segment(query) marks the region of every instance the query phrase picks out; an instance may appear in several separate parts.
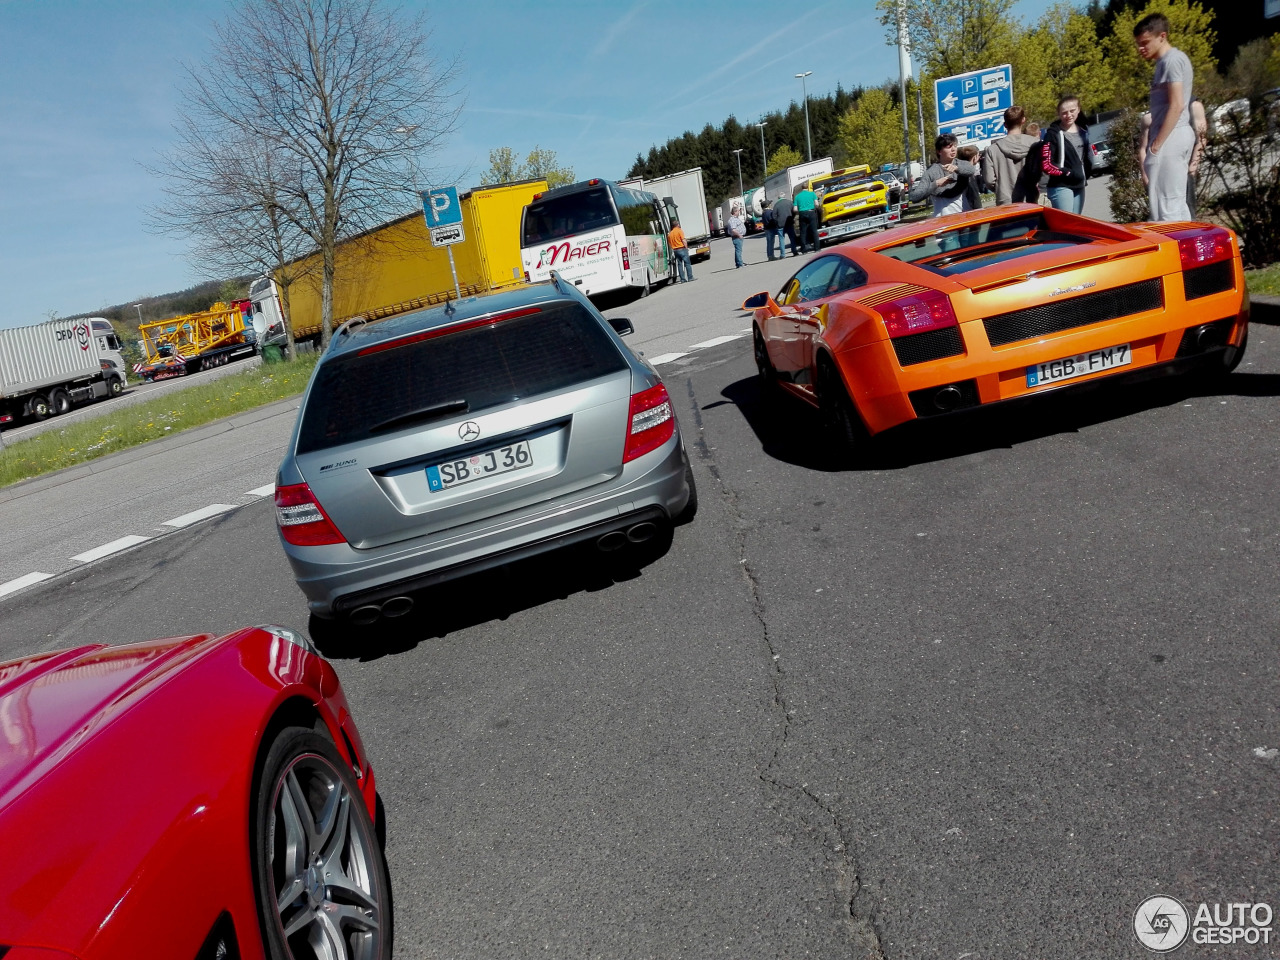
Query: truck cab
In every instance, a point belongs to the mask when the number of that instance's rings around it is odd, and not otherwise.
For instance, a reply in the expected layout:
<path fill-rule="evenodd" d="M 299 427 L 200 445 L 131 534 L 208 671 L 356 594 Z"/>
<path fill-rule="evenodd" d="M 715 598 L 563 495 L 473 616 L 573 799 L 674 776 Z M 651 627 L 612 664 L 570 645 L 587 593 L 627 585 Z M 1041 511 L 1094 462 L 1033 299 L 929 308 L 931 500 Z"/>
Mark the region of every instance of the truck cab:
<path fill-rule="evenodd" d="M 111 323 L 103 317 L 89 318 L 92 335 L 95 339 L 101 361 L 111 367 L 110 372 L 104 367 L 104 375 L 118 375 L 121 387 L 127 385 L 128 381 L 126 364 L 120 351 L 122 344 Z"/>

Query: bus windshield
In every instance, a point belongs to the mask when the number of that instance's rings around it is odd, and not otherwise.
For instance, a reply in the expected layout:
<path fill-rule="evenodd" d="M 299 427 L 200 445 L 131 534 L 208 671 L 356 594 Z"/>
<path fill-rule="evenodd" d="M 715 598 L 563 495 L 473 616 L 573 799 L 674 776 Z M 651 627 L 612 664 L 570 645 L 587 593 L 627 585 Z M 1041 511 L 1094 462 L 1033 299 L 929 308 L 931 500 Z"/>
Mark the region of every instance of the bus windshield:
<path fill-rule="evenodd" d="M 549 243 L 584 232 L 617 225 L 619 218 L 606 186 L 602 184 L 598 187 L 560 196 L 545 198 L 529 204 L 524 213 L 522 247 L 532 247 Z"/>

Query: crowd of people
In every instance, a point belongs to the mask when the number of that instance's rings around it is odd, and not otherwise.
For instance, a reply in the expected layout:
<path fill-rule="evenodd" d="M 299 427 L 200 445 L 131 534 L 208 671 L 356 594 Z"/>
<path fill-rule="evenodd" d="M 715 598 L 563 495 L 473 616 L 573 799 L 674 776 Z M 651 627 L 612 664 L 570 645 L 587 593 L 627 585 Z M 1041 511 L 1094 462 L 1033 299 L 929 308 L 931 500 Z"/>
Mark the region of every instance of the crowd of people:
<path fill-rule="evenodd" d="M 1040 202 L 1068 212 L 1082 214 L 1086 187 L 1094 163 L 1089 128 L 1082 116 L 1078 97 L 1066 94 L 1058 101 L 1056 118 L 1043 133 L 1037 124 L 1028 122 L 1024 108 L 1012 105 L 1004 114 L 1006 136 L 991 142 L 981 154 L 974 145 L 959 146 L 956 136 L 942 133 L 935 141 L 936 160 L 913 186 L 909 195 L 914 202 L 931 198 L 935 217 L 981 208 L 981 187 L 994 192 L 997 204 Z M 1191 220 L 1195 211 L 1195 178 L 1207 127 L 1202 103 L 1193 98 L 1193 69 L 1189 58 L 1169 41 L 1169 22 L 1163 14 L 1153 13 L 1140 20 L 1134 28 L 1135 43 L 1142 58 L 1155 62 L 1148 113 L 1144 115 L 1139 151 L 1142 179 L 1147 188 L 1151 221 Z"/>

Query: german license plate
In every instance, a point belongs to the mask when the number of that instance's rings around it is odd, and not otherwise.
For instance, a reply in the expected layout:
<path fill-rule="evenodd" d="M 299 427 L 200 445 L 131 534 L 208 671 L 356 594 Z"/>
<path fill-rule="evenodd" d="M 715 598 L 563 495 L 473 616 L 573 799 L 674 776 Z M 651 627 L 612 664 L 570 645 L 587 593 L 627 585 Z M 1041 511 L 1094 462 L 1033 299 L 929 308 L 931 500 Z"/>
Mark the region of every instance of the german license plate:
<path fill-rule="evenodd" d="M 1130 344 L 1122 344 L 1026 367 L 1026 381 L 1028 388 L 1063 381 L 1131 364 L 1132 357 Z"/>
<path fill-rule="evenodd" d="M 517 443 L 429 466 L 426 471 L 430 492 L 437 492 L 488 477 L 532 466 L 533 460 L 527 440 Z"/>

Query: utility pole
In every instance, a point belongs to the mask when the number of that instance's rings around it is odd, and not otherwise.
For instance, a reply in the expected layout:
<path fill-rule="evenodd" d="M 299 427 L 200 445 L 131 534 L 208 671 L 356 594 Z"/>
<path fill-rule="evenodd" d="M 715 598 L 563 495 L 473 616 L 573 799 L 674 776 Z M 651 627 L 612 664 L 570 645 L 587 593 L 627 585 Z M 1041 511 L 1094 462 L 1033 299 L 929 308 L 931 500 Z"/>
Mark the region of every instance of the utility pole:
<path fill-rule="evenodd" d="M 909 129 L 909 101 L 907 95 L 907 80 L 911 77 L 910 46 L 906 15 L 906 0 L 897 0 L 897 8 L 898 54 L 900 74 L 900 103 L 902 111 L 904 158 L 907 174 L 910 170 L 911 152 Z"/>
<path fill-rule="evenodd" d="M 764 131 L 767 121 L 762 120 L 757 125 L 760 129 L 762 153 L 762 177 L 767 177 L 767 157 L 765 143 Z"/>
<path fill-rule="evenodd" d="M 741 165 L 740 155 L 742 151 L 742 148 L 733 149 L 737 161 L 737 165 L 739 180 L 740 191 L 739 198 L 745 202 Z"/>
<path fill-rule="evenodd" d="M 796 79 L 802 79 L 802 89 L 804 97 L 805 126 L 806 134 L 807 159 L 812 162 L 812 153 L 807 95 L 807 89 L 806 78 L 812 74 L 812 70 L 794 75 Z"/>

